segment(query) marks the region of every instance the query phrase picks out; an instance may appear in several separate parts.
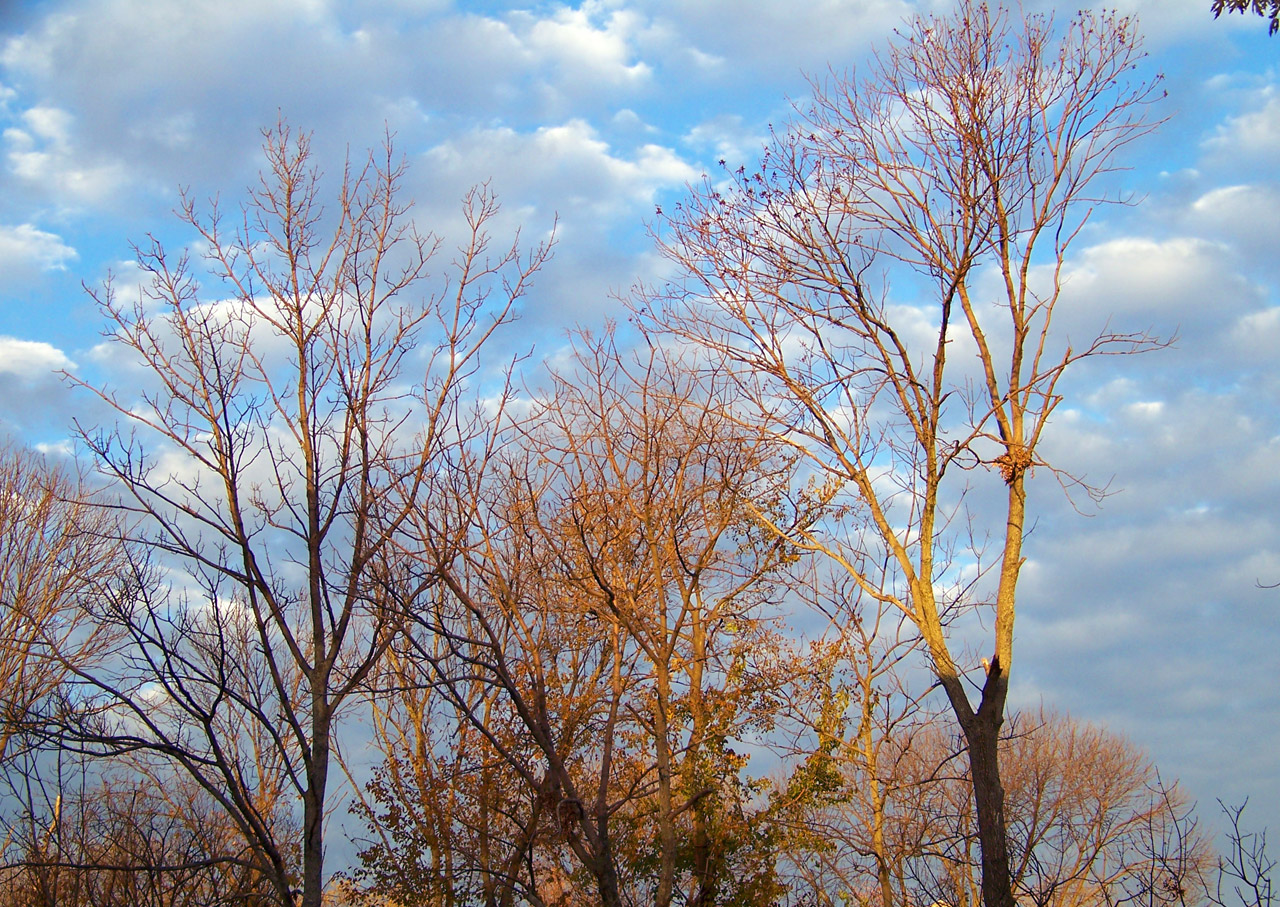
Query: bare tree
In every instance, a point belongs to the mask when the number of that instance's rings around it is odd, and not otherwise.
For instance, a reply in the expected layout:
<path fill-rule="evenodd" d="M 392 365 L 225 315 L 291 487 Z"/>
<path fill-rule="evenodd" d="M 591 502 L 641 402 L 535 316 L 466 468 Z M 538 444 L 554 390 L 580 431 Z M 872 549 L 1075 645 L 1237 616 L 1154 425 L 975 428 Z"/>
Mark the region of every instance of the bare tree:
<path fill-rule="evenodd" d="M 192 779 L 169 772 L 157 774 L 138 765 L 112 766 L 103 775 L 101 766 L 63 755 L 32 764 L 15 794 L 24 802 L 24 812 L 9 825 L 7 865 L 0 873 L 0 906 L 17 907 L 252 907 L 273 902 L 271 883 L 243 855 L 246 846 L 234 824 Z"/>
<path fill-rule="evenodd" d="M 1181 905 L 1201 903 L 1205 890 L 1205 872 L 1212 857 L 1208 841 L 1196 827 L 1193 805 L 1178 784 L 1166 782 L 1149 759 L 1121 736 L 1044 709 L 1018 715 L 1010 723 L 1001 746 L 1002 773 L 1007 786 L 1014 885 L 1020 899 L 1040 907 L 1073 907 L 1077 905 L 1137 902 L 1149 905 Z"/>
<path fill-rule="evenodd" d="M 1236 807 L 1218 801 L 1229 823 L 1226 831 L 1227 851 L 1219 856 L 1216 883 L 1210 897 L 1211 902 L 1219 907 L 1270 907 L 1273 902 L 1272 876 L 1277 864 L 1267 851 L 1267 830 L 1249 831 L 1242 823 L 1247 800 Z"/>
<path fill-rule="evenodd" d="M 82 431 L 83 440 L 120 493 L 118 508 L 140 527 L 135 538 L 150 551 L 151 580 L 136 597 L 116 600 L 109 616 L 130 640 L 110 672 L 80 673 L 81 689 L 66 722 L 69 744 L 100 753 L 141 752 L 166 760 L 194 780 L 233 821 L 280 904 L 319 907 L 326 882 L 324 831 L 330 798 L 336 727 L 345 706 L 354 701 L 397 631 L 397 616 L 387 605 L 390 545 L 405 521 L 457 462 L 455 452 L 486 432 L 486 419 L 467 401 L 483 350 L 549 254 L 545 244 L 522 256 L 517 242 L 494 249 L 487 232 L 499 208 L 487 190 L 473 191 L 463 203 L 468 230 L 445 276 L 430 284 L 429 266 L 442 241 L 415 231 L 399 192 L 403 170 L 388 141 L 382 153 L 343 171 L 334 206 L 326 211 L 307 136 L 281 125 L 264 133 L 267 170 L 232 224 L 213 202 L 205 214 L 186 196 L 179 211 L 204 248 L 204 272 L 153 240 L 137 251 L 143 282 L 139 299 L 121 300 L 110 285 L 93 295 L 114 326 L 111 339 L 147 376 L 139 389 L 97 391 L 121 418 L 115 429 Z M 300 812 L 300 840 L 273 821 L 281 802 Z"/>
<path fill-rule="evenodd" d="M 839 537 L 822 521 L 790 526 L 759 516 L 798 546 L 829 554 L 870 597 L 890 603 L 915 623 L 965 740 L 976 802 L 985 907 L 1013 907 L 1012 872 L 997 751 L 1013 659 L 1013 630 L 1028 514 L 1027 480 L 1034 468 L 1050 468 L 1041 447 L 1067 369 L 1086 357 L 1139 351 L 1156 344 L 1146 335 L 1101 331 L 1082 344 L 1070 342 L 1058 327 L 1068 249 L 1104 192 L 1117 152 L 1154 128 L 1146 114 L 1155 89 L 1133 73 L 1143 54 L 1133 21 L 1111 14 L 1078 13 L 1059 33 L 1047 17 L 1014 20 L 1007 10 L 965 0 L 952 15 L 918 17 L 859 75 L 813 83 L 813 96 L 790 129 L 771 138 L 758 171 L 729 172 L 725 184 L 705 183 L 659 221 L 661 247 L 684 275 L 666 290 L 642 291 L 634 304 L 646 317 L 706 350 L 718 368 L 731 369 L 742 395 L 732 410 L 740 419 L 758 419 L 807 458 L 817 475 L 813 499 L 858 510 L 862 528 Z M 990 581 L 970 596 L 946 596 L 956 570 L 973 570 Z M 986 638 L 982 672 L 964 651 L 981 632 Z M 958 621 L 970 604 L 980 606 L 980 620 Z M 885 562 L 895 575 L 888 587 L 878 579 Z"/>
<path fill-rule="evenodd" d="M 108 644 L 106 627 L 95 624 L 90 605 L 101 591 L 118 580 L 117 573 L 124 562 L 124 551 L 114 538 L 118 534 L 109 516 L 89 505 L 87 489 L 76 472 L 44 462 L 40 456 L 11 442 L 0 443 L 0 769 L 12 755 L 11 747 L 38 723 L 39 715 L 67 678 L 69 664 L 81 664 Z"/>
<path fill-rule="evenodd" d="M 1164 784 L 1152 763 L 1120 736 L 1048 711 L 1018 716 L 1007 725 L 999 749 L 1006 790 L 1014 889 L 1020 902 L 1041 907 L 1116 907 L 1123 904 L 1176 907 L 1203 902 L 1211 853 L 1207 839 L 1198 831 L 1191 805 L 1177 785 Z M 859 903 L 875 901 L 888 906 L 937 903 L 973 907 L 981 898 L 981 870 L 972 795 L 961 743 L 936 723 L 920 722 L 900 728 L 879 743 L 882 752 L 894 758 L 876 779 L 852 737 L 849 755 L 835 764 L 836 779 L 828 785 L 830 795 L 807 811 L 813 840 L 802 839 L 792 861 L 808 869 L 811 888 L 849 891 Z M 877 780 L 887 796 L 868 791 Z"/>

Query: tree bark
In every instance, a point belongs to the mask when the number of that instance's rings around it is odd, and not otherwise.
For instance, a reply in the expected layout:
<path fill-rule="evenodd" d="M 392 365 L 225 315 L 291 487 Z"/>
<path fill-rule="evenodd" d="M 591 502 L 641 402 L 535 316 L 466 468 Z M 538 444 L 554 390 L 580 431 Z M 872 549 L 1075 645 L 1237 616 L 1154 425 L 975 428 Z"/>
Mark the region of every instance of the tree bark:
<path fill-rule="evenodd" d="M 981 888 L 984 907 L 1015 907 L 1016 901 L 1013 895 L 1005 811 L 1005 796 L 999 768 L 998 749 L 1009 680 L 997 656 L 989 668 L 981 705 L 970 720 L 961 722 L 967 746 L 975 811 L 977 817 L 981 859 Z"/>
<path fill-rule="evenodd" d="M 326 793 L 330 754 L 331 726 L 327 713 L 313 716 L 312 760 L 308 766 L 308 787 L 304 794 L 304 832 L 302 854 L 302 892 L 300 907 L 322 907 L 324 884 L 324 829 Z"/>

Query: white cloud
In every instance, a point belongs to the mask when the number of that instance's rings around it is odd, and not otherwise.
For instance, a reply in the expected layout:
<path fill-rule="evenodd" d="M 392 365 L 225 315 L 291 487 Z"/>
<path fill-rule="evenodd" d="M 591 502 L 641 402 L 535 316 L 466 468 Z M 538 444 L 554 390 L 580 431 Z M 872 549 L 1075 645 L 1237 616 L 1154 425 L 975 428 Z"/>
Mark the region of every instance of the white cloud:
<path fill-rule="evenodd" d="M 745 5 L 737 0 L 713 0 L 675 5 L 650 1 L 644 4 L 654 10 L 655 17 L 683 43 L 691 69 L 732 72 L 738 68 L 723 66 L 725 60 L 750 60 L 753 69 L 794 76 L 798 70 L 819 71 L 828 63 L 849 59 L 851 52 L 865 48 L 873 38 L 884 35 L 910 15 L 913 4 L 901 0 L 819 0 L 799 4 L 789 0 L 762 0 Z"/>
<path fill-rule="evenodd" d="M 1153 401 L 1136 401 L 1125 406 L 1124 411 L 1125 415 L 1135 419 L 1156 420 L 1163 416 L 1165 409 L 1164 401 L 1155 400 Z"/>
<path fill-rule="evenodd" d="M 1156 336 L 1167 338 L 1193 331 L 1213 332 L 1232 321 L 1238 314 L 1257 305 L 1261 291 L 1236 272 L 1230 251 L 1225 245 L 1195 236 L 1164 239 L 1135 236 L 1114 239 L 1086 248 L 1068 263 L 1060 313 L 1061 324 L 1077 347 L 1108 324 L 1115 331 L 1139 331 L 1153 329 Z"/>
<path fill-rule="evenodd" d="M 700 123 L 686 133 L 682 140 L 689 146 L 703 152 L 710 152 L 718 160 L 724 160 L 730 168 L 748 164 L 757 159 L 767 140 L 767 136 L 747 125 L 741 116 L 722 114 Z"/>
<path fill-rule="evenodd" d="M 42 101 L 11 126 L 5 147 L 9 169 L 30 192 L 63 204 L 101 204 L 129 180 L 148 187 L 171 207 L 174 186 L 194 186 L 198 194 L 252 179 L 260 130 L 282 112 L 292 123 L 316 133 L 316 146 L 326 159 L 340 159 L 348 142 L 355 151 L 379 138 L 384 123 L 400 134 L 404 145 L 438 143 L 444 130 L 510 127 L 526 131 L 531 125 L 615 111 L 651 88 L 656 69 L 641 57 L 642 47 L 669 50 L 647 14 L 599 0 L 553 7 L 544 14 L 516 11 L 485 15 L 459 12 L 440 3 L 418 4 L 411 17 L 370 3 L 355 7 L 319 2 L 180 2 L 176 0 L 100 0 L 91 6 L 68 4 L 70 12 L 39 17 L 28 32 L 8 38 L 0 52 L 0 63 Z"/>
<path fill-rule="evenodd" d="M 71 369 L 76 366 L 63 352 L 46 342 L 24 340 L 12 337 L 0 336 L 0 373 L 12 375 L 28 381 L 37 381 L 45 379 L 55 372 L 65 369 Z"/>
<path fill-rule="evenodd" d="M 25 340 L 9 336 L 0 336 L 0 430 L 33 441 L 40 438 L 40 432 L 52 430 L 56 438 L 64 438 L 70 410 L 67 389 L 58 372 L 76 368 L 75 363 L 58 348 L 46 342 Z"/>
<path fill-rule="evenodd" d="M 75 455 L 75 445 L 68 438 L 54 442 L 41 442 L 34 445 L 35 449 L 45 457 L 67 461 L 71 461 Z"/>
<path fill-rule="evenodd" d="M 622 150 L 611 145 L 586 120 L 575 119 L 523 133 L 507 126 L 473 129 L 430 148 L 409 172 L 417 199 L 425 200 L 414 212 L 420 223 L 444 235 L 450 248 L 465 231 L 456 202 L 471 185 L 488 181 L 505 205 L 501 217 L 491 225 L 500 236 L 521 229 L 526 237 L 541 236 L 557 218 L 558 249 L 552 262 L 538 278 L 535 293 L 524 304 L 526 324 L 557 331 L 583 317 L 594 321 L 617 307 L 613 297 L 638 279 L 649 279 L 663 263 L 652 255 L 651 245 L 636 228 L 652 215 L 658 194 L 696 179 L 699 172 L 670 147 L 646 141 Z"/>
<path fill-rule="evenodd" d="M 525 45 L 539 59 L 554 64 L 572 79 L 602 80 L 613 83 L 633 83 L 647 80 L 652 74 L 651 68 L 643 62 L 632 62 L 634 38 L 643 26 L 642 18 L 634 12 L 616 9 L 607 12 L 604 3 L 588 0 L 577 8 L 560 8 L 551 17 L 530 22 L 523 36 Z"/>
<path fill-rule="evenodd" d="M 12 127 L 4 131 L 8 165 L 11 172 L 35 191 L 50 195 L 59 204 L 101 203 L 121 188 L 127 177 L 122 162 L 81 153 L 72 140 L 74 117 L 63 109 L 46 106 L 35 106 L 23 112 L 21 119 L 24 128 Z"/>
<path fill-rule="evenodd" d="M 68 245 L 56 234 L 41 230 L 29 223 L 12 226 L 0 225 L 0 280 L 9 281 L 16 277 L 27 278 L 41 271 L 50 270 L 64 270 L 69 263 L 78 257 L 75 249 Z"/>
<path fill-rule="evenodd" d="M 1242 256 L 1245 264 L 1263 270 L 1276 270 L 1275 237 L 1280 235 L 1280 185 L 1273 183 L 1246 183 L 1219 187 L 1202 194 L 1191 203 L 1186 221 L 1188 226 L 1200 233 L 1221 238 Z"/>
<path fill-rule="evenodd" d="M 569 230 L 574 228 L 577 217 L 608 218 L 651 202 L 660 189 L 677 186 L 697 178 L 698 172 L 671 149 L 651 142 L 638 146 L 629 157 L 619 156 L 589 123 L 577 118 L 559 125 L 542 127 L 528 134 L 506 127 L 479 129 L 427 151 L 425 170 L 435 178 L 447 175 L 455 185 L 464 186 L 487 178 L 490 173 L 506 174 L 497 188 L 504 197 L 533 201 L 545 214 L 558 209 Z"/>
<path fill-rule="evenodd" d="M 353 42 L 345 39 L 327 4 L 305 0 L 265 3 L 240 0 L 225 3 L 166 0 L 101 0 L 93 4 L 65 4 L 69 12 L 38 18 L 31 29 L 6 41 L 0 54 L 0 61 L 27 95 L 41 98 L 6 135 L 8 167 L 32 195 L 40 192 L 55 204 L 102 205 L 134 180 L 171 190 L 177 184 L 192 184 L 208 173 L 238 175 L 254 163 L 251 151 L 259 143 L 258 129 L 274 121 L 277 110 L 304 121 L 318 107 L 377 115 L 377 105 L 348 103 L 352 86 L 368 84 L 361 73 L 379 71 L 378 60 L 365 61 Z"/>
<path fill-rule="evenodd" d="M 1256 108 L 1227 119 L 1205 143 L 1207 150 L 1229 155 L 1272 156 L 1280 152 L 1280 93 L 1275 85 L 1267 85 L 1255 93 L 1254 102 Z"/>
<path fill-rule="evenodd" d="M 40 139 L 49 141 L 57 145 L 64 145 L 69 141 L 72 121 L 71 115 L 66 111 L 50 107 L 34 107 L 23 113 L 23 118 L 31 132 Z"/>
<path fill-rule="evenodd" d="M 1239 352 L 1242 357 L 1254 362 L 1274 364 L 1276 352 L 1280 347 L 1280 308 L 1272 307 L 1258 311 L 1247 313 L 1236 321 L 1231 330 L 1231 343 Z"/>
<path fill-rule="evenodd" d="M 1236 185 L 1217 188 L 1204 194 L 1192 203 L 1192 211 L 1210 220 L 1218 222 L 1235 220 L 1245 216 L 1255 216 L 1262 210 L 1271 206 L 1256 203 L 1258 187 L 1246 185 Z"/>

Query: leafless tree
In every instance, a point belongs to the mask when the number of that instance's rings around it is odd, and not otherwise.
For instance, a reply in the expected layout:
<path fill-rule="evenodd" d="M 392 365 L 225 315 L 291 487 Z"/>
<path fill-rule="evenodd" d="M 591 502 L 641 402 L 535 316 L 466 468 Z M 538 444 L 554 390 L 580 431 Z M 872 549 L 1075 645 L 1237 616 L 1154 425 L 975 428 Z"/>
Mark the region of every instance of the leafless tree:
<path fill-rule="evenodd" d="M 237 217 L 228 220 L 214 201 L 206 212 L 185 196 L 179 213 L 203 247 L 204 270 L 152 240 L 137 250 L 143 283 L 138 299 L 122 300 L 111 285 L 92 294 L 112 323 L 112 347 L 141 370 L 140 387 L 96 391 L 120 416 L 116 428 L 83 428 L 82 439 L 120 495 L 116 507 L 140 528 L 133 538 L 150 552 L 137 595 L 115 601 L 108 616 L 128 638 L 111 672 L 84 672 L 65 724 L 67 744 L 98 753 L 145 753 L 187 773 L 234 823 L 255 866 L 271 881 L 278 904 L 319 907 L 326 883 L 324 829 L 330 804 L 336 727 L 397 632 L 398 618 L 388 604 L 389 552 L 406 519 L 458 463 L 457 453 L 487 432 L 487 418 L 471 400 L 483 348 L 505 322 L 550 250 L 543 244 L 522 256 L 517 242 L 494 248 L 488 232 L 499 208 L 487 190 L 472 191 L 463 203 L 468 230 L 443 277 L 429 272 L 442 240 L 417 232 L 399 192 L 404 169 L 390 146 L 342 172 L 334 205 L 326 210 L 308 138 L 283 124 L 264 133 L 267 168 Z M 282 804 L 300 813 L 300 839 L 274 821 Z"/>
<path fill-rule="evenodd" d="M 0 444 L 0 769 L 13 755 L 12 749 L 39 720 L 39 715 L 67 678 L 69 664 L 82 664 L 109 644 L 107 628 L 94 622 L 91 605 L 96 595 L 116 582 L 125 558 L 110 517 L 88 503 L 89 490 L 75 471 L 45 462 L 40 456 L 10 441 Z"/>
<path fill-rule="evenodd" d="M 1014 888 L 1020 903 L 1046 907 L 1116 907 L 1123 904 L 1172 907 L 1203 903 L 1212 858 L 1208 840 L 1198 831 L 1191 804 L 1177 785 L 1164 784 L 1152 763 L 1120 736 L 1048 711 L 1019 715 L 1006 726 L 999 751 L 1006 788 Z M 880 746 L 894 761 L 882 767 L 881 788 L 891 794 L 878 799 L 869 794 L 868 764 L 856 750 L 838 766 L 828 796 L 808 812 L 816 841 L 802 840 L 793 862 L 809 861 L 811 888 L 848 891 L 859 903 L 875 901 L 890 906 L 936 903 L 973 907 L 981 898 L 981 871 L 971 788 L 961 742 L 937 723 L 921 722 L 898 728 Z M 876 803 L 882 804 L 879 825 L 868 820 Z"/>
<path fill-rule="evenodd" d="M 15 779 L 12 800 L 22 801 L 24 809 L 8 826 L 7 864 L 0 874 L 0 905 L 8 907 L 253 907 L 274 902 L 271 884 L 244 856 L 245 844 L 233 823 L 192 779 L 169 772 L 158 775 L 137 765 L 113 765 L 103 774 L 100 765 L 62 755 L 54 758 L 31 762 L 22 780 Z"/>
<path fill-rule="evenodd" d="M 1058 30 L 1052 20 L 965 0 L 953 14 L 918 17 L 859 74 L 813 82 L 813 95 L 791 127 L 771 138 L 758 171 L 731 171 L 723 183 L 706 182 L 659 220 L 659 242 L 683 275 L 665 289 L 642 290 L 634 301 L 640 315 L 706 350 L 716 367 L 732 371 L 741 394 L 733 413 L 762 423 L 808 459 L 817 477 L 813 498 L 860 512 L 861 529 L 838 536 L 822 521 L 793 526 L 760 517 L 797 545 L 827 554 L 872 597 L 894 605 L 915 624 L 966 742 L 983 862 L 982 890 L 985 907 L 1012 907 L 1014 902 L 1007 825 L 997 752 L 1013 660 L 1014 619 L 1028 517 L 1027 477 L 1037 468 L 1049 469 L 1041 443 L 1061 397 L 1062 375 L 1089 356 L 1135 352 L 1157 344 L 1145 334 L 1101 330 L 1080 344 L 1059 329 L 1068 249 L 1106 189 L 1118 152 L 1153 128 L 1147 111 L 1157 92 L 1133 72 L 1143 57 L 1134 22 L 1118 15 L 1081 12 Z M 954 599 L 944 593 L 960 569 L 989 578 L 973 595 Z M 963 652 L 979 632 L 988 635 L 981 673 Z M 971 604 L 979 606 L 981 619 L 957 622 Z M 878 580 L 885 562 L 895 575 L 888 587 Z"/>
<path fill-rule="evenodd" d="M 1271 907 L 1273 900 L 1272 877 L 1277 864 L 1267 851 L 1266 829 L 1251 832 L 1243 824 L 1243 816 L 1248 800 L 1236 807 L 1218 801 L 1229 823 L 1226 831 L 1227 851 L 1219 856 L 1216 881 L 1210 899 L 1218 907 Z"/>

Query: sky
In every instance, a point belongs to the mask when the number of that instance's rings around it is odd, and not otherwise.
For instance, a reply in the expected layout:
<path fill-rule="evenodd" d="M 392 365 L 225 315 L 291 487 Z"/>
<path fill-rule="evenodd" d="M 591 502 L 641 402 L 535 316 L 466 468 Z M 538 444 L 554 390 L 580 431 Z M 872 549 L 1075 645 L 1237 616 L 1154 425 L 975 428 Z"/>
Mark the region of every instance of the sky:
<path fill-rule="evenodd" d="M 107 383 L 128 381 L 128 369 L 100 339 L 105 322 L 82 285 L 99 286 L 110 272 L 128 285 L 131 245 L 153 235 L 175 249 L 194 241 L 172 214 L 180 190 L 237 205 L 261 164 L 261 131 L 281 118 L 312 133 L 317 159 L 332 173 L 392 132 L 410 167 L 405 185 L 419 223 L 448 235 L 467 187 L 487 181 L 504 203 L 502 226 L 536 242 L 556 225 L 558 249 L 523 308 L 519 338 L 534 343 L 535 357 L 554 356 L 572 325 L 595 327 L 623 314 L 616 294 L 667 272 L 646 231 L 658 205 L 672 203 L 721 160 L 750 165 L 774 125 L 783 125 L 813 77 L 856 67 L 917 9 L 946 9 L 930 0 L 584 0 L 580 4 L 377 0 L 51 0 L 0 5 L 0 431 L 58 456 L 69 455 L 72 418 L 91 424 L 102 414 L 57 376 L 62 369 Z M 1280 564 L 1280 260 L 1280 40 L 1256 17 L 1211 18 L 1208 0 L 1117 0 L 1109 5 L 1138 16 L 1147 45 L 1146 72 L 1165 76 L 1160 129 L 1127 152 L 1128 170 L 1113 180 L 1135 204 L 1096 211 L 1067 260 L 1069 318 L 1102 318 L 1118 329 L 1147 329 L 1174 342 L 1161 353 L 1093 360 L 1073 374 L 1045 444 L 1050 458 L 1112 491 L 1101 507 L 1084 506 L 1043 475 L 1032 486 L 1035 519 L 1020 596 L 1012 699 L 1021 707 L 1044 703 L 1125 734 L 1155 760 L 1166 779 L 1181 778 L 1211 824 L 1218 800 L 1251 803 L 1246 816 L 1261 824 L 1280 814 L 1280 602 Z"/>

